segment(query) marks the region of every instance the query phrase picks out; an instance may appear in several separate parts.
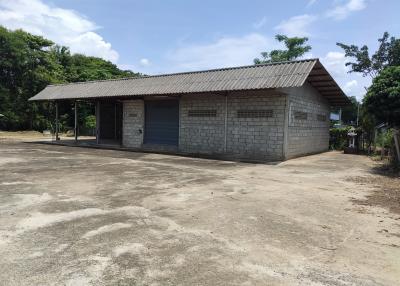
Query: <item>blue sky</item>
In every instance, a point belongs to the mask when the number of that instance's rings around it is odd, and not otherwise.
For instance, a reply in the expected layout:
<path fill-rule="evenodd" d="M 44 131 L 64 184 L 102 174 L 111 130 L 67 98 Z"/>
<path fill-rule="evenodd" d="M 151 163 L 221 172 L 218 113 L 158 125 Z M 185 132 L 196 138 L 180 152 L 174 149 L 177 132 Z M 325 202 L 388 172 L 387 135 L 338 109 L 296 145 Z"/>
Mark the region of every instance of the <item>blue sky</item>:
<path fill-rule="evenodd" d="M 21 28 L 33 33 L 45 36 L 56 42 L 70 47 L 72 51 L 102 57 L 115 63 L 120 67 L 149 74 L 154 74 L 234 66 L 252 64 L 252 60 L 261 52 L 280 47 L 274 39 L 274 34 L 281 33 L 291 36 L 308 36 L 313 49 L 307 57 L 319 57 L 324 64 L 348 95 L 354 95 L 360 100 L 364 93 L 364 87 L 370 85 L 370 79 L 354 74 L 347 73 L 343 51 L 335 45 L 336 42 L 353 43 L 358 45 L 366 44 L 375 50 L 378 38 L 386 31 L 400 38 L 400 22 L 397 15 L 400 10 L 400 0 L 319 0 L 241 1 L 227 0 L 215 1 L 151 0 L 147 1 L 107 0 L 0 0 L 0 24 L 12 29 Z"/>

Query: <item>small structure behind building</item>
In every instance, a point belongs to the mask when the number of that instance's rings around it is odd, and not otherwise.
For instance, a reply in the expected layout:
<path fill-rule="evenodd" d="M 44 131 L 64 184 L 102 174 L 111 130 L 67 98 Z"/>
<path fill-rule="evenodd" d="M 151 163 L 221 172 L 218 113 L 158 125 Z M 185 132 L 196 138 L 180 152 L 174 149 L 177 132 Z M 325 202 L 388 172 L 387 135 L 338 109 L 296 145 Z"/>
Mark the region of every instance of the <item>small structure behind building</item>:
<path fill-rule="evenodd" d="M 357 154 L 358 152 L 358 135 L 355 128 L 353 127 L 351 127 L 348 132 L 347 134 L 348 138 L 347 137 L 348 146 L 344 147 L 344 153 L 347 154 Z"/>

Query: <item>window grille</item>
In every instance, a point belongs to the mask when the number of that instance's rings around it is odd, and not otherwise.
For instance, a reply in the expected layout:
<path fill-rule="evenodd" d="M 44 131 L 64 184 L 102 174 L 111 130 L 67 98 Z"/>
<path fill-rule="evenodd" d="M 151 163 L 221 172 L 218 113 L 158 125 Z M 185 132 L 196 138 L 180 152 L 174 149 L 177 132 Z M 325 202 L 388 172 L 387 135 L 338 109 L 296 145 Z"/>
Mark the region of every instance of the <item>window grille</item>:
<path fill-rule="evenodd" d="M 268 118 L 273 117 L 273 110 L 238 110 L 237 113 L 237 117 L 240 118 Z"/>
<path fill-rule="evenodd" d="M 296 111 L 294 113 L 294 118 L 297 120 L 307 120 L 308 116 L 308 114 L 306 112 Z"/>
<path fill-rule="evenodd" d="M 215 110 L 189 110 L 188 112 L 188 116 L 191 117 L 216 117 L 217 115 L 217 111 Z"/>

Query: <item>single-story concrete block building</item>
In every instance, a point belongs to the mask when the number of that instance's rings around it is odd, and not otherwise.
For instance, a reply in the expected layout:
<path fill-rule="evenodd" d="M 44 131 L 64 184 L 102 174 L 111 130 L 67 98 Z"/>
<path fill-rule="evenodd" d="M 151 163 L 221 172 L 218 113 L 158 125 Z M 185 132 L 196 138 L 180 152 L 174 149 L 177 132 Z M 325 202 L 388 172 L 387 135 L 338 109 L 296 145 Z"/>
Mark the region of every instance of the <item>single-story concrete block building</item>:
<path fill-rule="evenodd" d="M 48 100 L 57 102 L 62 100 L 91 101 L 96 102 L 96 143 L 101 144 L 112 139 L 123 147 L 138 150 L 160 150 L 178 153 L 212 155 L 223 157 L 271 161 L 283 160 L 304 155 L 327 151 L 329 146 L 329 119 L 331 106 L 342 106 L 348 104 L 349 100 L 318 59 L 304 60 L 200 71 L 122 79 L 53 85 L 48 86 L 30 100 Z"/>

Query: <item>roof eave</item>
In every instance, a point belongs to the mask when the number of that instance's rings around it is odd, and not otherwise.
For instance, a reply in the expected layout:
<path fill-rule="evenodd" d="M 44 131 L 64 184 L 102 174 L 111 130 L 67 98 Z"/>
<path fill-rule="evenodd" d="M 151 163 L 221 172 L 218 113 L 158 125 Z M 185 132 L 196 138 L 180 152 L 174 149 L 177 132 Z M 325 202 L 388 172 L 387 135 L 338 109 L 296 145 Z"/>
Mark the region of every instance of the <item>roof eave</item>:
<path fill-rule="evenodd" d="M 327 99 L 331 106 L 345 106 L 351 104 L 351 102 L 347 96 L 334 79 L 331 75 L 322 64 L 318 59 L 314 65 L 308 76 L 305 80 L 303 84 L 307 81 L 315 88 L 316 88 L 321 95 Z M 325 77 L 328 79 L 322 80 L 309 80 L 314 77 L 321 77 L 321 78 Z M 326 85 L 318 85 L 315 83 L 321 83 L 322 81 Z"/>

